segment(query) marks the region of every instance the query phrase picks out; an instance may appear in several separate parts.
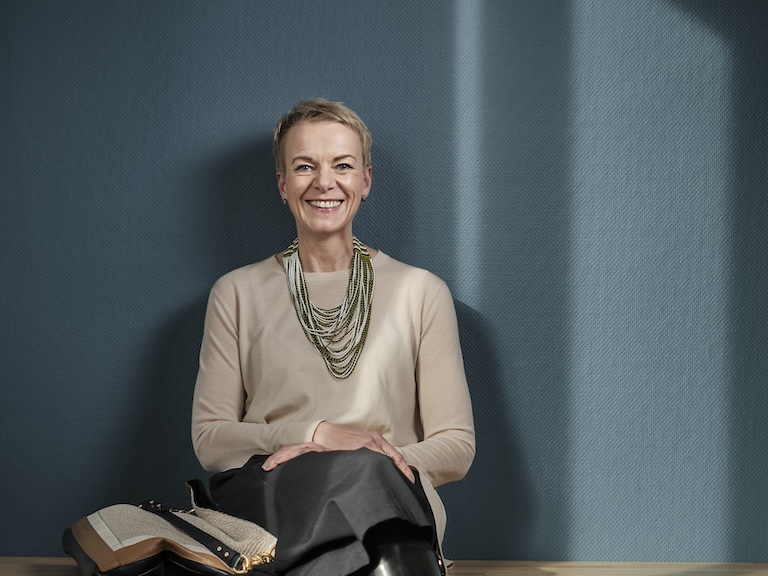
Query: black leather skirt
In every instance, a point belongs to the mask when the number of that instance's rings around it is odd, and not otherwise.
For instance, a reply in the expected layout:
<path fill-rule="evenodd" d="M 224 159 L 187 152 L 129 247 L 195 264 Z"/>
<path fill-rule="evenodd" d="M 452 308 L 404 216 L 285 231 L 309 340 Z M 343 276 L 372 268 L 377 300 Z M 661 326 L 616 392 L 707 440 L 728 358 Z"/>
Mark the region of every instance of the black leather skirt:
<path fill-rule="evenodd" d="M 267 456 L 254 456 L 243 467 L 216 474 L 210 480 L 211 495 L 223 512 L 258 523 L 278 537 L 274 563 L 269 568 L 274 574 L 294 576 L 343 576 L 364 572 L 375 560 L 376 536 L 387 533 L 388 526 L 400 533 L 411 531 L 414 537 L 434 547 L 436 532 L 432 511 L 418 479 L 414 484 L 404 477 L 387 456 L 364 449 L 353 451 L 310 452 L 282 464 L 268 473 L 260 468 Z"/>

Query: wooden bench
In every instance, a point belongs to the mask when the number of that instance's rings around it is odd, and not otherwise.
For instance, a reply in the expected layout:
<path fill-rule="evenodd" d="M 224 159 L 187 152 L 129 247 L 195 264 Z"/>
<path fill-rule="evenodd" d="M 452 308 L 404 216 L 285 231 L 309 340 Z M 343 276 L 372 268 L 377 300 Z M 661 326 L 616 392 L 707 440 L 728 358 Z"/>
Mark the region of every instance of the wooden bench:
<path fill-rule="evenodd" d="M 768 576 L 768 564 L 727 563 L 612 563 L 590 562 L 522 562 L 500 561 L 457 561 L 455 567 L 449 571 L 449 576 Z M 74 561 L 68 558 L 16 557 L 0 557 L 0 576 L 80 576 Z"/>

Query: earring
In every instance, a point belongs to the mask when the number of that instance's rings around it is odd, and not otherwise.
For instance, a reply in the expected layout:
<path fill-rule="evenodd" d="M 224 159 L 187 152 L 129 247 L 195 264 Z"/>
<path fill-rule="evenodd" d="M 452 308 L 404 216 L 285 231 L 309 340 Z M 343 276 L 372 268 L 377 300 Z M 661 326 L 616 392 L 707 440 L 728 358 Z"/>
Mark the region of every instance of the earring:
<path fill-rule="evenodd" d="M 367 197 L 367 195 L 365 195 L 361 197 L 361 201 L 364 202 L 366 201 Z"/>
<path fill-rule="evenodd" d="M 283 197 L 282 202 L 285 205 L 287 205 L 287 200 L 288 199 L 284 198 Z"/>

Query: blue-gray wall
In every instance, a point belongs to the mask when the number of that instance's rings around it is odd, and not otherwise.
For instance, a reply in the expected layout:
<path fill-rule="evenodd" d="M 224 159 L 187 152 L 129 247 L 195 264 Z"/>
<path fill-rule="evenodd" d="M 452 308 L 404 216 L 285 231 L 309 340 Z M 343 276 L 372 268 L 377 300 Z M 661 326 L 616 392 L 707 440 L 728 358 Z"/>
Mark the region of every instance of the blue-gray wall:
<path fill-rule="evenodd" d="M 0 555 L 60 555 L 59 533 L 77 518 L 107 504 L 156 497 L 172 505 L 184 504 L 183 480 L 202 475 L 189 444 L 189 410 L 207 291 L 219 274 L 282 249 L 293 237 L 292 222 L 278 198 L 270 156 L 270 130 L 277 117 L 300 98 L 319 96 L 344 101 L 362 114 L 374 133 L 374 188 L 356 223 L 358 236 L 396 257 L 429 268 L 447 280 L 456 298 L 478 429 L 478 456 L 468 478 L 443 490 L 450 514 L 446 549 L 454 558 L 649 561 L 768 561 L 768 113 L 768 3 L 757 1 L 611 0 L 301 1 L 1 1 L 0 14 L 0 446 L 3 486 Z"/>

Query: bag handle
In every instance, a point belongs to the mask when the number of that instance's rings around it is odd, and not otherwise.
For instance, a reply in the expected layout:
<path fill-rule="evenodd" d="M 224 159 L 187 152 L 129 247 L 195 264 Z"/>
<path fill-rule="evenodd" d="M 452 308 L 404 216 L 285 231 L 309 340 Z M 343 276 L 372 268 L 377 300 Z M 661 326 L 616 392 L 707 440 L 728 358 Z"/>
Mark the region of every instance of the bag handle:
<path fill-rule="evenodd" d="M 151 500 L 139 504 L 139 508 L 155 513 L 207 548 L 225 564 L 237 574 L 246 574 L 253 564 L 250 558 L 239 553 L 201 529 L 185 520 L 174 512 L 187 512 L 189 511 L 174 510 L 168 509 L 158 502 Z"/>

